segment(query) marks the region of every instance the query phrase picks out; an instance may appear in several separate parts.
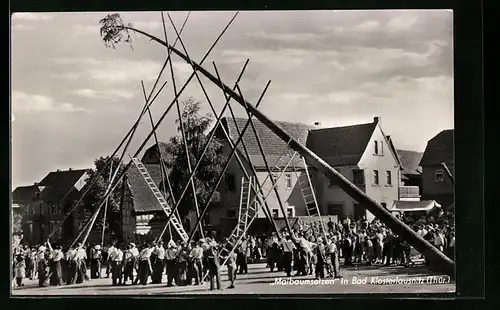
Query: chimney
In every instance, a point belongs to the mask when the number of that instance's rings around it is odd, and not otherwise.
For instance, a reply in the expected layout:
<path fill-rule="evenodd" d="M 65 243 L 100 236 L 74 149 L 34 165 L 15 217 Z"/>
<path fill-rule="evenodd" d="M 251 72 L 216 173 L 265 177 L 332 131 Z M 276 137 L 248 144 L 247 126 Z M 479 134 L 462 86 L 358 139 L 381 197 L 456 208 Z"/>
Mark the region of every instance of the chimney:
<path fill-rule="evenodd" d="M 56 172 L 60 172 L 60 168 L 59 170 L 58 168 Z"/>
<path fill-rule="evenodd" d="M 321 127 L 321 122 L 314 122 L 314 126 L 316 129 L 320 129 Z"/>
<path fill-rule="evenodd" d="M 72 171 L 72 167 L 71 169 L 70 167 L 68 171 Z"/>
<path fill-rule="evenodd" d="M 381 123 L 381 118 L 379 117 L 374 117 L 374 123 Z"/>
<path fill-rule="evenodd" d="M 37 183 L 36 181 L 34 184 L 35 186 L 39 184 Z"/>

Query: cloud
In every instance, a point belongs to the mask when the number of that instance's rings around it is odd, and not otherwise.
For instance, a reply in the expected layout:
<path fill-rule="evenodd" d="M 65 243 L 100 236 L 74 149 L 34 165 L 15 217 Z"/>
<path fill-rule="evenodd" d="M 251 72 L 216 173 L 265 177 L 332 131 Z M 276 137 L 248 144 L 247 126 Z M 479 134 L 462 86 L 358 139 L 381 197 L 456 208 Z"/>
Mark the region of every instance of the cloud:
<path fill-rule="evenodd" d="M 248 50 L 229 49 L 221 51 L 222 58 L 219 62 L 229 64 L 243 64 L 247 59 L 251 59 L 250 64 L 256 64 L 265 65 L 274 70 L 285 71 L 300 67 L 306 60 L 306 58 L 302 56 L 307 52 L 296 49 L 270 50 Z"/>
<path fill-rule="evenodd" d="M 91 99 L 104 100 L 115 101 L 119 101 L 125 99 L 131 99 L 135 97 L 135 93 L 129 90 L 123 89 L 114 89 L 96 90 L 84 88 L 82 89 L 78 89 L 70 92 L 78 96 Z"/>
<path fill-rule="evenodd" d="M 363 23 L 359 24 L 353 28 L 355 30 L 353 31 L 364 32 L 368 32 L 379 29 L 381 25 L 382 24 L 378 21 L 374 20 L 368 20 L 370 21 L 361 22 Z"/>
<path fill-rule="evenodd" d="M 50 77 L 57 79 L 71 80 L 75 80 L 79 79 L 82 75 L 82 74 L 67 72 L 69 73 L 52 73 L 51 72 Z"/>
<path fill-rule="evenodd" d="M 161 22 L 156 21 L 152 21 L 140 22 L 141 21 L 132 23 L 134 28 L 136 28 L 140 30 L 154 30 L 163 29 L 163 26 Z M 168 27 L 168 24 L 165 25 Z"/>
<path fill-rule="evenodd" d="M 318 39 L 322 39 L 324 36 L 320 34 L 314 33 L 267 33 L 263 31 L 256 32 L 246 33 L 245 36 L 252 38 L 256 38 L 273 40 L 278 41 L 295 41 L 293 42 L 301 41 L 305 41 Z"/>
<path fill-rule="evenodd" d="M 54 62 L 61 65 L 68 65 L 80 71 L 79 73 L 86 75 L 100 82 L 115 84 L 120 84 L 132 82 L 138 82 L 142 80 L 148 81 L 155 80 L 161 68 L 162 63 L 148 59 L 142 60 L 133 60 L 122 58 L 118 58 L 110 60 L 106 59 L 101 59 L 86 57 L 82 58 L 61 58 L 53 59 Z"/>
<path fill-rule="evenodd" d="M 13 20 L 33 21 L 41 21 L 50 20 L 54 18 L 53 14 L 47 13 L 14 13 L 12 17 Z"/>
<path fill-rule="evenodd" d="M 100 29 L 98 26 L 94 25 L 90 26 L 84 25 L 75 25 L 73 28 L 74 32 L 84 35 L 88 34 L 93 35 L 100 35 Z"/>
<path fill-rule="evenodd" d="M 12 29 L 18 31 L 30 31 L 35 29 L 35 27 L 29 25 L 21 24 L 17 24 L 12 26 Z"/>
<path fill-rule="evenodd" d="M 409 30 L 410 29 L 415 25 L 418 20 L 419 17 L 416 15 L 412 16 L 397 16 L 389 20 L 386 25 L 386 29 L 390 31 L 396 32 Z"/>
<path fill-rule="evenodd" d="M 74 106 L 73 104 L 67 103 L 62 103 L 56 102 L 53 98 L 38 94 L 28 94 L 23 92 L 17 91 L 12 92 L 12 110 L 16 111 L 16 113 L 27 112 L 84 112 L 91 113 L 92 111 L 88 109 Z"/>

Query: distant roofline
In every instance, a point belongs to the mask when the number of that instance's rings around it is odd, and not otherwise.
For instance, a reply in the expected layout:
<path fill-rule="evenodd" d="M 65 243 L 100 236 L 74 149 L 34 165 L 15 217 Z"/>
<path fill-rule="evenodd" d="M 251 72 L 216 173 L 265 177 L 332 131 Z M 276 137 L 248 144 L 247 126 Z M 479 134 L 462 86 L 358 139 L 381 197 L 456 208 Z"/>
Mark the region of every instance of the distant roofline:
<path fill-rule="evenodd" d="M 396 149 L 396 151 L 408 152 L 421 153 L 422 153 L 423 155 L 424 151 L 406 150 L 408 149 L 406 149 Z"/>
<path fill-rule="evenodd" d="M 350 125 L 342 126 L 331 127 L 315 128 L 309 129 L 312 131 L 319 131 L 331 129 L 336 129 L 352 127 L 364 125 L 370 125 L 375 124 L 372 122 L 368 122 L 370 123 L 363 123 Z"/>

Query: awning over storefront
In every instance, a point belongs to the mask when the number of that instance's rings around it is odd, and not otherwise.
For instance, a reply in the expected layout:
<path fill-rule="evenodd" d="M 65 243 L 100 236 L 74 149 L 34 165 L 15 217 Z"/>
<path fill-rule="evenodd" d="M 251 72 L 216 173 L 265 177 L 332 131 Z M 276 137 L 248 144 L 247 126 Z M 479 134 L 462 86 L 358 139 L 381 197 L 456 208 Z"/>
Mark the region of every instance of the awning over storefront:
<path fill-rule="evenodd" d="M 441 205 L 434 200 L 428 200 L 424 201 L 395 201 L 393 204 L 392 208 L 389 210 L 392 212 L 408 212 L 425 211 L 429 211 L 433 209 L 434 208 L 441 208 Z"/>

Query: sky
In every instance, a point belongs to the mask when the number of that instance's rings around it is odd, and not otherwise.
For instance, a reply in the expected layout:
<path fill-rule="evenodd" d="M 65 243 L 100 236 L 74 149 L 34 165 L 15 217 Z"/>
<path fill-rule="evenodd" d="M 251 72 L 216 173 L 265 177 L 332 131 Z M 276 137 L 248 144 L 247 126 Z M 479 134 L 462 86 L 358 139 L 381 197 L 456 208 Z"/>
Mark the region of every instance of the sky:
<path fill-rule="evenodd" d="M 381 117 L 384 132 L 391 136 L 397 149 L 424 151 L 427 141 L 442 130 L 454 128 L 453 71 L 453 12 L 449 10 L 406 11 L 241 11 L 202 66 L 214 74 L 214 62 L 223 81 L 232 87 L 246 60 L 250 62 L 239 85 L 246 100 L 255 104 L 269 79 L 271 83 L 259 109 L 271 119 L 312 124 L 319 121 L 324 128 L 372 122 L 375 116 Z M 167 56 L 164 47 L 139 35 L 132 34 L 132 46 L 120 43 L 115 49 L 106 48 L 100 36 L 99 20 L 112 12 L 72 13 L 19 13 L 12 16 L 11 34 L 12 188 L 38 182 L 51 171 L 93 167 L 95 158 L 111 154 L 137 119 L 145 102 L 141 86 L 143 80 L 148 94 Z M 182 40 L 190 58 L 199 62 L 235 12 L 192 11 L 182 34 Z M 164 39 L 161 12 L 126 12 L 120 14 L 124 22 Z M 168 66 L 159 81 L 168 83 L 150 109 L 156 123 L 175 96 Z M 194 78 L 181 95 L 180 101 L 191 97 L 202 103 L 204 114 L 211 111 L 198 81 Z M 173 68 L 177 90 L 181 88 L 192 71 L 189 64 L 174 55 Z M 172 109 L 158 129 L 158 139 L 165 142 L 175 133 L 176 110 Z M 218 114 L 225 102 L 222 91 L 202 76 L 202 83 Z M 151 122 L 144 118 L 126 154 L 132 156 L 151 130 Z M 178 31 L 189 12 L 169 12 Z M 170 44 L 175 39 L 176 33 L 165 11 L 165 20 Z M 237 116 L 246 116 L 243 108 L 235 108 Z M 183 46 L 178 42 L 176 48 L 184 52 Z"/>

